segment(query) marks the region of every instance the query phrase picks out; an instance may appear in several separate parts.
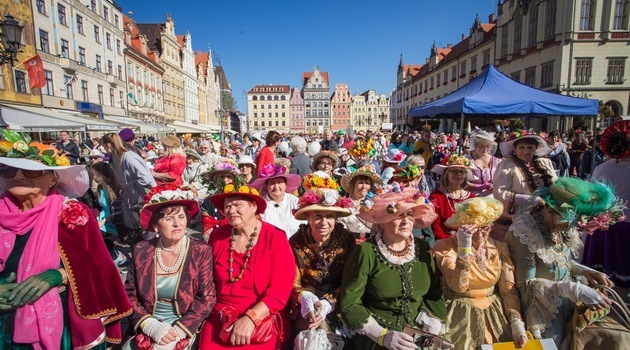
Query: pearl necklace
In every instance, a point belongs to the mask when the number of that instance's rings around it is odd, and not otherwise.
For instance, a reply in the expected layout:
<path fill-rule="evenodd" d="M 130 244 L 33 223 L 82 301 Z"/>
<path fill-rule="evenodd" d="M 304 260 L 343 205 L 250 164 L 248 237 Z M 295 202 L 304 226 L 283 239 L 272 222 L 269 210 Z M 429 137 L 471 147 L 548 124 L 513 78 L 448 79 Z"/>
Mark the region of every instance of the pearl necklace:
<path fill-rule="evenodd" d="M 187 244 L 188 237 L 185 235 L 179 245 L 175 248 L 164 248 L 161 240 L 158 240 L 158 243 L 156 251 L 156 256 L 157 262 L 159 266 L 164 272 L 168 273 L 172 273 L 178 271 L 183 261 L 185 249 L 181 249 L 186 242 Z M 177 259 L 175 263 L 171 267 L 167 267 L 164 263 L 161 254 L 162 250 L 169 252 L 173 252 L 179 249 L 179 251 Z"/>

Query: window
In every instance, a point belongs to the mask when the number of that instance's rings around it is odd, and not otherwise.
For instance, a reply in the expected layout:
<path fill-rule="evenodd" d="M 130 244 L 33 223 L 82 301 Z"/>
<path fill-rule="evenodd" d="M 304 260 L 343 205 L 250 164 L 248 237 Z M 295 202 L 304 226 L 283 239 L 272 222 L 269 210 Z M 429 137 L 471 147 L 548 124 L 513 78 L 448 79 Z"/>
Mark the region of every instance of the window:
<path fill-rule="evenodd" d="M 536 81 L 536 67 L 532 67 L 525 70 L 525 84 L 530 86 L 535 87 Z"/>
<path fill-rule="evenodd" d="M 106 33 L 106 44 L 108 49 L 112 50 L 112 46 L 111 35 L 110 33 Z"/>
<path fill-rule="evenodd" d="M 483 51 L 482 56 L 483 54 L 483 67 L 482 69 L 489 65 L 490 63 L 490 49 L 486 49 L 488 50 Z"/>
<path fill-rule="evenodd" d="M 100 29 L 99 27 L 95 25 L 94 28 L 94 34 L 95 40 L 97 43 L 101 43 L 100 34 Z"/>
<path fill-rule="evenodd" d="M 116 41 L 117 52 L 120 56 L 122 54 L 121 43 L 121 42 L 118 38 Z"/>
<path fill-rule="evenodd" d="M 528 26 L 528 46 L 536 45 L 537 41 L 538 16 L 538 11 L 539 7 L 535 6 L 531 9 L 530 9 L 528 17 L 529 17 Z"/>
<path fill-rule="evenodd" d="M 119 26 L 119 16 L 116 14 L 114 14 L 114 24 L 117 29 Z"/>
<path fill-rule="evenodd" d="M 615 14 L 613 28 L 615 30 L 628 30 L 628 4 L 629 0 L 615 0 Z"/>
<path fill-rule="evenodd" d="M 77 29 L 78 33 L 83 34 L 84 34 L 83 17 L 79 15 L 76 15 L 76 19 Z"/>
<path fill-rule="evenodd" d="M 501 57 L 506 57 L 508 54 L 508 26 L 504 25 L 501 32 Z"/>
<path fill-rule="evenodd" d="M 15 82 L 15 88 L 16 92 L 23 93 L 27 93 L 26 86 L 26 79 L 24 71 L 18 70 L 14 70 Z"/>
<path fill-rule="evenodd" d="M 54 94 L 53 75 L 51 71 L 45 70 L 45 74 L 46 84 L 44 87 L 43 92 L 46 95 L 54 96 Z"/>
<path fill-rule="evenodd" d="M 48 32 L 45 31 L 40 29 L 39 31 L 40 43 L 40 47 L 41 51 L 48 53 L 50 52 L 49 41 L 48 36 Z"/>
<path fill-rule="evenodd" d="M 457 75 L 457 66 L 455 66 L 457 65 L 453 66 L 451 70 L 453 71 L 451 73 L 452 79 L 456 79 Z"/>
<path fill-rule="evenodd" d="M 96 68 L 100 73 L 101 69 L 101 57 L 100 55 L 96 55 Z"/>
<path fill-rule="evenodd" d="M 41 14 L 46 15 L 46 8 L 45 1 L 43 0 L 37 0 L 36 3 L 37 11 Z"/>
<path fill-rule="evenodd" d="M 448 70 L 445 70 L 443 73 L 443 84 L 446 84 L 448 80 Z"/>
<path fill-rule="evenodd" d="M 109 8 L 105 6 L 103 6 L 103 16 L 106 21 L 109 21 Z"/>
<path fill-rule="evenodd" d="M 514 81 L 519 81 L 520 83 L 520 78 L 521 72 L 519 71 L 517 72 L 515 72 L 510 75 L 511 79 L 516 80 Z"/>
<path fill-rule="evenodd" d="M 66 17 L 66 9 L 64 5 L 58 4 L 58 15 L 59 23 L 65 26 L 67 26 Z"/>
<path fill-rule="evenodd" d="M 466 61 L 462 61 L 460 64 L 460 77 L 462 77 L 466 75 L 467 71 L 466 65 Z"/>
<path fill-rule="evenodd" d="M 574 85 L 585 85 L 590 84 L 591 80 L 592 68 L 592 58 L 576 58 L 576 65 L 575 80 Z"/>
<path fill-rule="evenodd" d="M 65 97 L 68 99 L 73 99 L 72 80 L 74 79 L 70 76 L 66 75 L 64 75 L 64 81 Z"/>
<path fill-rule="evenodd" d="M 546 5 L 545 22 L 545 39 L 549 39 L 555 37 L 555 31 L 557 7 L 557 0 L 548 0 Z"/>
<path fill-rule="evenodd" d="M 108 70 L 107 71 L 109 75 L 113 75 L 113 62 L 110 60 L 108 60 L 107 63 Z"/>
<path fill-rule="evenodd" d="M 79 63 L 80 65 L 85 66 L 86 64 L 85 52 L 85 48 L 81 47 L 79 47 Z"/>
<path fill-rule="evenodd" d="M 90 5 L 91 10 L 95 13 L 97 12 L 96 9 L 96 0 L 91 0 L 91 7 Z"/>
<path fill-rule="evenodd" d="M 430 89 L 433 89 L 434 87 L 434 77 L 431 77 L 430 80 Z"/>
<path fill-rule="evenodd" d="M 472 57 L 471 58 L 471 72 L 475 72 L 477 69 L 477 57 L 476 55 Z"/>
<path fill-rule="evenodd" d="M 88 84 L 89 83 L 85 80 L 81 80 L 81 84 L 82 96 L 83 101 L 89 101 Z"/>
<path fill-rule="evenodd" d="M 127 76 L 128 78 L 132 78 L 133 79 L 132 71 L 132 67 L 131 62 L 127 62 Z"/>
<path fill-rule="evenodd" d="M 118 71 L 118 78 L 121 79 L 122 79 L 122 67 L 123 66 L 119 65 L 116 67 L 118 68 L 117 73 Z"/>
<path fill-rule="evenodd" d="M 608 58 L 607 82 L 609 84 L 621 84 L 624 82 L 624 78 L 625 58 Z"/>
<path fill-rule="evenodd" d="M 112 88 L 109 89 L 110 105 L 113 106 L 115 105 L 114 100 L 114 89 Z"/>
<path fill-rule="evenodd" d="M 551 62 L 545 63 L 541 65 L 541 82 L 540 87 L 543 88 L 547 88 L 552 86 L 553 85 L 554 63 L 553 61 Z"/>
<path fill-rule="evenodd" d="M 593 20 L 594 10 L 594 4 L 595 0 L 581 0 L 580 23 L 580 30 L 587 31 L 592 31 L 594 26 Z"/>
<path fill-rule="evenodd" d="M 61 56 L 64 58 L 69 58 L 69 44 L 67 40 L 63 39 L 61 39 Z"/>
<path fill-rule="evenodd" d="M 523 18 L 520 12 L 515 15 L 514 24 L 514 45 L 513 52 L 517 52 L 521 50 L 522 46 L 522 22 Z"/>

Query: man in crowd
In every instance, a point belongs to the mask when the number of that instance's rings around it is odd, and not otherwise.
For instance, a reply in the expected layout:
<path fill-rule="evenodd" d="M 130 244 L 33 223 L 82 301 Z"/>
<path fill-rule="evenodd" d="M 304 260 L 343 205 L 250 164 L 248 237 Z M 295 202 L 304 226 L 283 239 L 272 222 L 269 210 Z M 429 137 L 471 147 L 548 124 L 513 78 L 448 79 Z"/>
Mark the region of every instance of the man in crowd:
<path fill-rule="evenodd" d="M 60 132 L 60 136 L 61 140 L 56 143 L 56 148 L 62 153 L 66 154 L 72 165 L 77 164 L 79 158 L 81 154 L 80 150 L 78 146 L 75 142 L 70 139 L 70 135 L 68 131 L 64 130 Z"/>

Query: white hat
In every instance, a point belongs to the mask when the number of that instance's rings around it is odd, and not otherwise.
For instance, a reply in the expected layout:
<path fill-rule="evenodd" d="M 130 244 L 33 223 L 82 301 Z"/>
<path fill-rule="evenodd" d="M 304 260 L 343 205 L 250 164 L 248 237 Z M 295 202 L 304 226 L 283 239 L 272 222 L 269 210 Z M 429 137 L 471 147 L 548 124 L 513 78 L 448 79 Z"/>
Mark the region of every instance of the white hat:
<path fill-rule="evenodd" d="M 547 143 L 541 136 L 534 134 L 526 134 L 516 138 L 508 141 L 500 142 L 499 146 L 501 153 L 504 157 L 508 157 L 514 153 L 514 143 L 517 141 L 529 138 L 534 140 L 537 142 L 537 146 L 535 154 L 538 156 L 545 156 L 549 154 L 552 150 Z"/>
<path fill-rule="evenodd" d="M 61 166 L 49 166 L 36 161 L 23 158 L 16 158 L 0 157 L 0 163 L 12 167 L 27 170 L 52 170 L 56 175 L 58 182 L 55 188 L 59 193 L 70 198 L 75 198 L 83 196 L 88 189 L 90 183 L 87 169 L 83 165 Z M 3 182 L 0 187 L 0 192 L 3 192 L 4 186 Z"/>
<path fill-rule="evenodd" d="M 151 150 L 147 151 L 147 159 L 150 160 L 156 159 L 160 157 L 154 152 L 156 151 Z"/>
<path fill-rule="evenodd" d="M 260 142 L 264 141 L 263 140 L 262 137 L 260 133 L 253 133 L 250 135 L 250 139 L 254 139 Z"/>
<path fill-rule="evenodd" d="M 104 156 L 104 154 L 97 149 L 96 148 L 91 150 L 88 156 L 90 158 L 103 158 Z"/>
<path fill-rule="evenodd" d="M 244 164 L 248 164 L 253 166 L 254 169 L 257 166 L 250 155 L 241 155 L 238 160 L 237 164 L 239 165 Z"/>

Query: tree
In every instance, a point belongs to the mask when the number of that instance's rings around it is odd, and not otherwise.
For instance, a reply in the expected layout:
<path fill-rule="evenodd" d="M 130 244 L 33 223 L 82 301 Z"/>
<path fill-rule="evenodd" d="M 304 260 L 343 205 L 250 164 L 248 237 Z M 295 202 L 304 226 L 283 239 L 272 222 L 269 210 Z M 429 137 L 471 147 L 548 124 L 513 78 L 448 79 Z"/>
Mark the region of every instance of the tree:
<path fill-rule="evenodd" d="M 221 93 L 221 106 L 224 110 L 231 111 L 236 111 L 238 108 L 237 101 L 232 97 L 231 92 L 232 91 L 227 90 L 223 90 Z"/>

